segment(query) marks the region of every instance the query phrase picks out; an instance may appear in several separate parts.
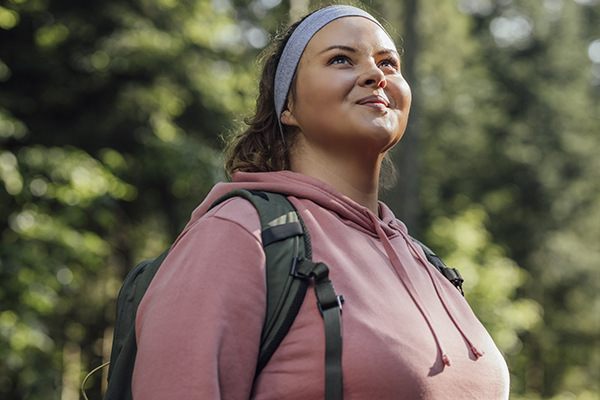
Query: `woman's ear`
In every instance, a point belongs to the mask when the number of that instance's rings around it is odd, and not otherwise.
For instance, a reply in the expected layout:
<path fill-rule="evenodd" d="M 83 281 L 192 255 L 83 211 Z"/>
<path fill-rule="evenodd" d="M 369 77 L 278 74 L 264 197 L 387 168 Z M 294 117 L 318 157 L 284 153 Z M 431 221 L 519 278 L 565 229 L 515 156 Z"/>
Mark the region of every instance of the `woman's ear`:
<path fill-rule="evenodd" d="M 290 110 L 287 109 L 281 113 L 281 123 L 286 125 L 293 126 L 298 126 L 298 124 L 295 118 Z"/>

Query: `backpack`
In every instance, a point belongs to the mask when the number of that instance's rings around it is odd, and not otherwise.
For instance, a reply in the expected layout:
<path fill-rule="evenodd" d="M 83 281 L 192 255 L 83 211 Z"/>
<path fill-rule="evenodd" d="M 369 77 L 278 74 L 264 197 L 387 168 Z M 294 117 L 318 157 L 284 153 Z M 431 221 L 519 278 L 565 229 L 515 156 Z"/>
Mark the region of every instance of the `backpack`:
<path fill-rule="evenodd" d="M 251 202 L 258 212 L 261 223 L 261 234 L 266 260 L 267 302 L 266 316 L 262 331 L 259 353 L 255 374 L 255 379 L 266 365 L 289 330 L 300 309 L 311 281 L 313 281 L 319 310 L 323 318 L 325 331 L 325 400 L 342 400 L 342 379 L 341 356 L 342 351 L 341 320 L 343 297 L 336 294 L 328 275 L 329 271 L 325 263 L 313 263 L 309 232 L 299 213 L 290 201 L 283 194 L 239 189 L 226 194 L 215 201 L 209 210 L 228 199 L 235 197 L 241 197 Z M 131 385 L 137 349 L 135 323 L 137 309 L 150 283 L 169 252 L 169 248 L 156 258 L 143 261 L 129 272 L 120 290 L 117 300 L 117 313 L 110 361 L 93 370 L 83 381 L 82 392 L 86 400 L 85 384 L 90 375 L 109 364 L 108 385 L 103 400 L 132 399 Z M 423 248 L 428 260 L 451 282 L 462 291 L 462 278 L 456 269 L 447 267 L 432 251 L 420 242 L 412 239 Z"/>

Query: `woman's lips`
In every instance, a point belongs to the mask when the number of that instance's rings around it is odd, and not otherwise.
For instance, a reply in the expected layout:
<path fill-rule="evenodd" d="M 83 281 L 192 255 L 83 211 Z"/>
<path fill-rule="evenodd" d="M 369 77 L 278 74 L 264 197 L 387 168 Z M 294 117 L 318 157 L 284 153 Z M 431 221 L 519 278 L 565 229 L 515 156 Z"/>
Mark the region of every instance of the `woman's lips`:
<path fill-rule="evenodd" d="M 383 111 L 389 107 L 389 101 L 383 96 L 375 95 L 371 95 L 366 97 L 359 100 L 357 104 L 373 108 L 379 110 Z"/>

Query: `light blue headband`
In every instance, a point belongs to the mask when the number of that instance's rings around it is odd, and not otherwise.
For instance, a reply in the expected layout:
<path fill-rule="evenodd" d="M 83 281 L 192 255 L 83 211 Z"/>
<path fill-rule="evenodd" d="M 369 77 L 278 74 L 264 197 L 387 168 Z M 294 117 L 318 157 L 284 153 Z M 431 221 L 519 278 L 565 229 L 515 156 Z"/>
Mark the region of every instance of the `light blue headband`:
<path fill-rule="evenodd" d="M 285 141 L 281 121 L 281 116 L 286 99 L 288 95 L 294 74 L 302 54 L 309 41 L 319 30 L 332 21 L 343 17 L 354 16 L 364 17 L 372 21 L 385 30 L 381 24 L 372 16 L 368 13 L 355 7 L 344 5 L 334 5 L 319 10 L 308 16 L 293 32 L 285 46 L 278 64 L 275 76 L 274 89 L 274 102 L 281 134 L 283 140 Z"/>

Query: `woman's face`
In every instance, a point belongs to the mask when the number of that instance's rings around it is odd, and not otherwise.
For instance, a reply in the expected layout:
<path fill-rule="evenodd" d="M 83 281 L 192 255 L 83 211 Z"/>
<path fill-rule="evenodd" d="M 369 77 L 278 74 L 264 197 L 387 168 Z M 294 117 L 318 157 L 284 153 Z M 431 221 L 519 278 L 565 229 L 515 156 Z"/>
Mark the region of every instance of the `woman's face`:
<path fill-rule="evenodd" d="M 316 33 L 307 45 L 298 66 L 298 74 L 294 99 L 290 99 L 288 109 L 282 113 L 282 122 L 299 128 L 308 145 L 325 151 L 330 155 L 348 155 L 348 151 L 363 155 L 380 155 L 399 141 L 405 131 L 411 100 L 411 91 L 400 70 L 400 59 L 394 43 L 382 29 L 370 20 L 360 17 L 345 17 L 333 21 Z"/>

